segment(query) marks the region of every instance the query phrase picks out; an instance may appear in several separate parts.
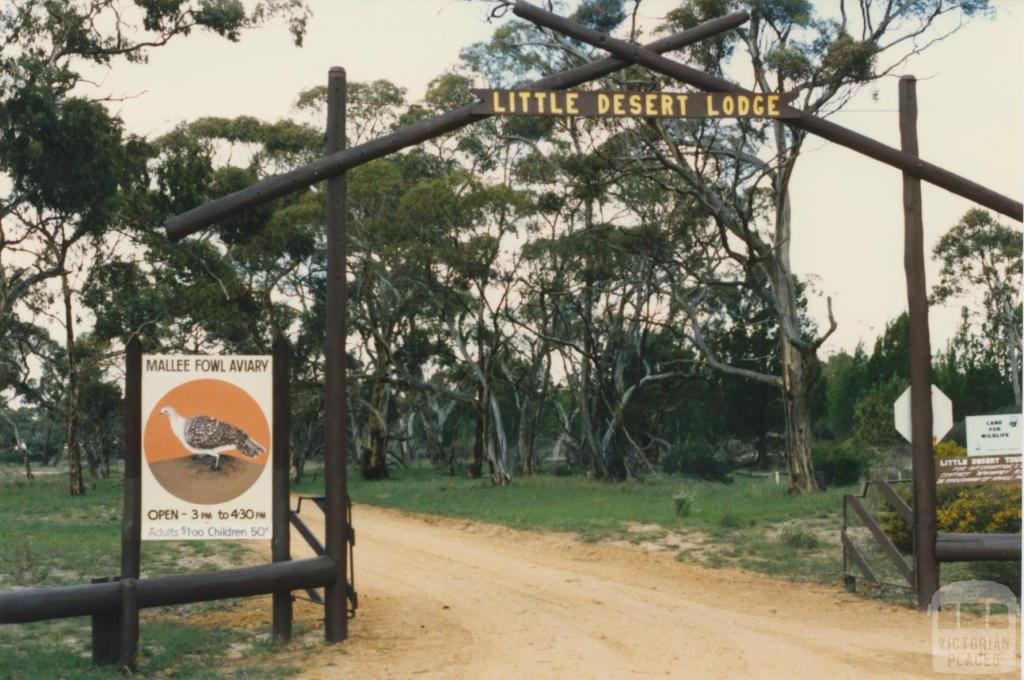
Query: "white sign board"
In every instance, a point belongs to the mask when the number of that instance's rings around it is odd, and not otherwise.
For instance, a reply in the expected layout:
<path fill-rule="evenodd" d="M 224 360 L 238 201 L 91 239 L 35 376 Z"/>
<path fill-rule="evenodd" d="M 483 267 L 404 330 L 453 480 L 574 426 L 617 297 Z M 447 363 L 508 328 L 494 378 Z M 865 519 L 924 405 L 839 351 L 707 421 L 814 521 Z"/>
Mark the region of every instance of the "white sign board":
<path fill-rule="evenodd" d="M 933 440 L 937 443 L 953 428 L 953 413 L 951 400 L 935 386 L 931 386 L 933 430 Z M 894 403 L 894 422 L 896 430 L 908 441 L 912 442 L 911 409 L 911 388 L 908 387 Z"/>
<path fill-rule="evenodd" d="M 141 388 L 143 441 L 141 479 L 143 540 L 271 539 L 272 456 L 272 356 L 143 355 Z"/>
<path fill-rule="evenodd" d="M 971 416 L 966 418 L 966 427 L 967 449 L 968 456 L 1017 455 L 1022 454 L 1021 418 L 1019 414 L 1002 415 Z"/>

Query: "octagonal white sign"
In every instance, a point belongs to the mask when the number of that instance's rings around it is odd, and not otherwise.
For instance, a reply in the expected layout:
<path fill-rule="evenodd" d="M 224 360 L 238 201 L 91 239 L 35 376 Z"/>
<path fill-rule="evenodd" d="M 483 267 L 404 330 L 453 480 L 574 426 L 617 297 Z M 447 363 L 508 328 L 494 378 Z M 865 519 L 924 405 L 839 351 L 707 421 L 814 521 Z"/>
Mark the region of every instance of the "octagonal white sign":
<path fill-rule="evenodd" d="M 939 441 L 953 428 L 953 413 L 951 400 L 934 385 L 931 386 L 933 433 L 934 443 Z M 908 387 L 894 403 L 894 422 L 896 430 L 908 441 L 912 442 L 911 409 L 911 388 Z"/>

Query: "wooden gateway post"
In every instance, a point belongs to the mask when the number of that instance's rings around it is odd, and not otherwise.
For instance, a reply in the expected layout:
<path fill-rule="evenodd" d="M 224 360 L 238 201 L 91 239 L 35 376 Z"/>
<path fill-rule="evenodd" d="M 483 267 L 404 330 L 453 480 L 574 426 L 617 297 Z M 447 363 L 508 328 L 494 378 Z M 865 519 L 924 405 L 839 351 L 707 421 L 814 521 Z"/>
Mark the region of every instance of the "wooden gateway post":
<path fill-rule="evenodd" d="M 347 392 L 345 358 L 347 328 L 345 260 L 346 254 L 347 182 L 343 173 L 328 179 L 326 193 L 327 239 L 326 323 L 324 399 L 326 439 L 324 469 L 326 499 L 325 546 L 327 554 L 338 564 L 340 577 L 325 589 L 324 608 L 325 639 L 329 642 L 339 642 L 347 639 L 347 583 L 346 548 L 348 528 L 346 518 L 347 502 Z M 347 85 L 345 70 L 337 66 L 329 71 L 327 94 L 327 155 L 335 153 L 345 148 L 346 106 Z"/>
<path fill-rule="evenodd" d="M 903 175 L 904 251 L 904 266 L 907 285 L 910 351 L 913 494 L 913 519 L 914 581 L 919 609 L 926 610 L 939 586 L 939 568 L 935 551 L 937 533 L 935 468 L 932 437 L 933 421 L 931 398 L 931 356 L 928 317 L 927 285 L 925 280 L 921 180 L 904 171 Z M 916 86 L 915 76 L 907 75 L 899 79 L 899 116 L 902 151 L 918 156 Z"/>

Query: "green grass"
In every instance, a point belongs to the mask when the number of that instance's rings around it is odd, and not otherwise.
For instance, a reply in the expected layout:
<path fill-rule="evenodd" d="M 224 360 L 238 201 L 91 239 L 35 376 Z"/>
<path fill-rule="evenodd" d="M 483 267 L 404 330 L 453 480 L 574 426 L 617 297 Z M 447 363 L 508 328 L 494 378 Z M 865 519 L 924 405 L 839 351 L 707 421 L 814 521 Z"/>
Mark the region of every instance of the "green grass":
<path fill-rule="evenodd" d="M 667 528 L 686 528 L 713 531 L 722 527 L 767 525 L 801 517 L 827 518 L 840 512 L 842 493 L 851 493 L 852 487 L 831 489 L 825 493 L 791 497 L 784 486 L 758 479 L 737 478 L 733 485 L 678 478 L 619 483 L 599 482 L 576 477 L 540 475 L 516 478 L 509 487 L 494 487 L 489 481 L 441 476 L 428 469 L 392 468 L 391 479 L 380 482 L 368 482 L 350 473 L 349 490 L 353 501 L 410 511 L 491 522 L 522 529 L 617 533 L 624 522 L 652 523 Z M 677 516 L 672 496 L 683 490 L 692 498 L 690 515 L 684 517 Z M 305 494 L 322 492 L 322 478 L 315 481 L 308 478 L 294 489 Z"/>
<path fill-rule="evenodd" d="M 0 482 L 0 541 L 5 548 L 0 554 L 0 588 L 15 586 L 48 586 L 86 583 L 91 577 L 116 575 L 120 570 L 121 483 L 111 480 L 97 480 L 83 497 L 69 498 L 64 477 L 48 477 L 29 482 L 24 480 Z M 146 575 L 157 576 L 180 571 L 186 561 L 188 571 L 199 571 L 243 563 L 244 547 L 232 542 L 206 543 L 142 542 L 142 565 Z"/>
<path fill-rule="evenodd" d="M 88 583 L 91 577 L 117 575 L 120 563 L 121 487 L 117 480 L 97 480 L 84 497 L 69 498 L 66 477 L 52 476 L 31 481 L 0 477 L 0 591 L 26 586 L 52 586 Z M 242 629 L 194 625 L 187 620 L 189 615 L 238 606 L 230 601 L 142 611 L 139 666 L 143 674 L 184 679 L 279 678 L 291 676 L 298 669 L 277 663 L 268 644 L 260 642 L 268 631 L 249 631 Z M 115 668 L 90 668 L 90 621 L 85 617 L 17 625 L 0 625 L 0 678 L 7 680 L 53 680 L 61 678 L 121 678 Z M 237 543 L 219 541 L 211 542 L 142 542 L 142 576 L 212 570 L 253 561 L 247 548 Z M 232 646 L 246 651 L 246 658 L 225 668 L 224 653 Z"/>
<path fill-rule="evenodd" d="M 795 580 L 841 584 L 842 556 L 838 543 L 843 493 L 853 493 L 854 487 L 835 488 L 819 494 L 790 496 L 784 483 L 779 485 L 763 478 L 737 477 L 732 485 L 677 477 L 619 483 L 598 482 L 578 477 L 539 475 L 516 478 L 510 486 L 499 489 L 488 481 L 442 476 L 429 469 L 392 468 L 392 479 L 370 483 L 350 473 L 350 491 L 353 501 L 408 511 L 491 522 L 520 529 L 574 532 L 584 541 L 619 539 L 634 543 L 657 542 L 665 549 L 676 551 L 678 560 L 713 567 L 742 567 Z M 305 493 L 321 493 L 323 480 L 309 477 L 296 490 Z M 688 514 L 679 515 L 675 498 L 683 493 L 689 500 Z"/>

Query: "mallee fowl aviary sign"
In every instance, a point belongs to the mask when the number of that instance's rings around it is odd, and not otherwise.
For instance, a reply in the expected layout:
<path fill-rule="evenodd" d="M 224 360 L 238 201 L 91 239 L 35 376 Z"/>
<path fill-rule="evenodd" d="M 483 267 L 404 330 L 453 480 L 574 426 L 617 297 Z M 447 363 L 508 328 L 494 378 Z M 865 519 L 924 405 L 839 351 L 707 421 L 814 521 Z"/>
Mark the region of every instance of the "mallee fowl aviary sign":
<path fill-rule="evenodd" d="M 696 93 L 672 92 L 519 90 L 511 89 L 475 89 L 471 91 L 482 100 L 474 105 L 474 112 L 483 115 L 572 116 L 619 118 L 632 117 L 661 118 L 789 118 L 799 116 L 798 112 L 787 105 L 796 97 L 796 93 Z"/>
<path fill-rule="evenodd" d="M 272 356 L 144 355 L 142 365 L 143 458 L 142 463 L 142 540 L 271 539 L 271 512 Z"/>

